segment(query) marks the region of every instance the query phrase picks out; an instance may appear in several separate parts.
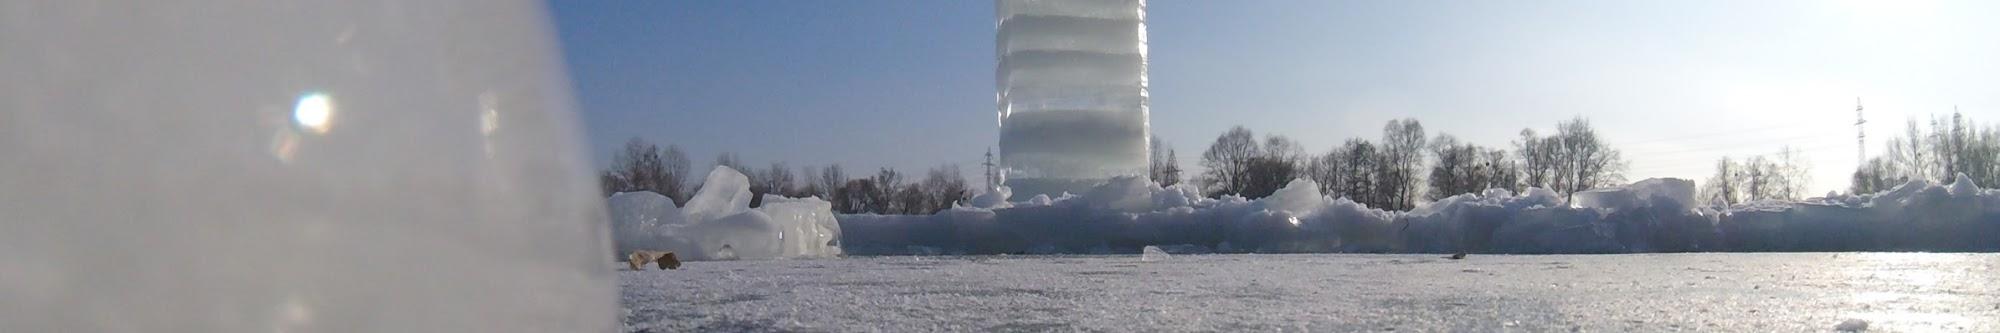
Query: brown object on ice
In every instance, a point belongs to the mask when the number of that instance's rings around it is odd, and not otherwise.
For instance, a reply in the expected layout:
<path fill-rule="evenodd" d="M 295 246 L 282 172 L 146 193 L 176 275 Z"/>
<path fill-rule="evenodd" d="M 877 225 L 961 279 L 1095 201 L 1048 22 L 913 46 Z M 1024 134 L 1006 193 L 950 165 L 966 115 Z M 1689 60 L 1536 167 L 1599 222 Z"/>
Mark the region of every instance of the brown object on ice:
<path fill-rule="evenodd" d="M 633 270 L 642 270 L 644 266 L 649 263 L 656 263 L 662 269 L 676 269 L 681 266 L 681 262 L 673 252 L 663 251 L 635 251 L 628 255 L 627 264 Z"/>
<path fill-rule="evenodd" d="M 1466 253 L 1460 252 L 1461 253 L 1456 253 L 1450 256 L 1446 257 L 1447 259 L 1456 260 L 1464 259 L 1467 255 Z"/>
<path fill-rule="evenodd" d="M 663 255 L 656 259 L 657 266 L 663 269 L 677 269 L 681 266 L 681 262 L 673 252 L 665 252 Z"/>

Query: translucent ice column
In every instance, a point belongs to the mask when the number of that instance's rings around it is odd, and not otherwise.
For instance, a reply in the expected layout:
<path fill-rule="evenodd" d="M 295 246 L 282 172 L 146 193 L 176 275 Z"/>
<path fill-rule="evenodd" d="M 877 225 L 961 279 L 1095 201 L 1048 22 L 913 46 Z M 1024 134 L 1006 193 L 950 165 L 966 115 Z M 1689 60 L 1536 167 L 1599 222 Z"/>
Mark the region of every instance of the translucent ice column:
<path fill-rule="evenodd" d="M 602 198 L 590 175 L 554 37 L 538 0 L 365 1 L 29 1 L 0 1 L 0 332 L 611 332 L 619 329 L 615 279 Z"/>
<path fill-rule="evenodd" d="M 1147 165 L 1148 111 L 1145 5 L 1144 0 L 998 0 L 997 5 L 997 94 L 1001 158 L 1008 172 L 1007 183 L 1017 196 L 1082 191 L 1092 184 L 1114 176 L 1143 174 Z"/>

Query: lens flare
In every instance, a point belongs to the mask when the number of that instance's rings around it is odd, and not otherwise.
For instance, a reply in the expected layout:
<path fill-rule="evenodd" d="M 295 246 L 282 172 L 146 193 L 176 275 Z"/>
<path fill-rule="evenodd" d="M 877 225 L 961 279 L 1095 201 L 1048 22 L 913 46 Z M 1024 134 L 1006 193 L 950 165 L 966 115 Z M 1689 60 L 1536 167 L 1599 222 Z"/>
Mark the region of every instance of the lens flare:
<path fill-rule="evenodd" d="M 333 103 L 330 97 L 323 93 L 314 92 L 302 95 L 294 107 L 293 119 L 298 126 L 307 131 L 316 134 L 322 134 L 328 131 L 333 113 Z"/>

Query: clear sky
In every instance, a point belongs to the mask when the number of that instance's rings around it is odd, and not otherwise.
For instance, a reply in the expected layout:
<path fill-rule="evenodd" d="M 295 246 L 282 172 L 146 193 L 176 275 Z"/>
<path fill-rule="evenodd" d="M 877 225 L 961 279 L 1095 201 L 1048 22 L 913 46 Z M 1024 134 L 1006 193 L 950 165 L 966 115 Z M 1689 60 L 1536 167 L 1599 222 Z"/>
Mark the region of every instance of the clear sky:
<path fill-rule="evenodd" d="M 1184 167 L 1197 169 L 1196 156 L 1232 124 L 1296 138 L 1317 154 L 1350 137 L 1379 138 L 1382 125 L 1393 118 L 1417 117 L 1433 135 L 1442 131 L 1479 144 L 1504 147 L 1524 127 L 1546 132 L 1571 116 L 1587 116 L 1630 161 L 1629 178 L 1666 177 L 1706 179 L 1717 157 L 1768 154 L 1790 145 L 1808 154 L 1817 192 L 1844 189 L 1855 162 L 1855 99 L 1866 104 L 1871 154 L 1911 116 L 1950 113 L 1954 106 L 1974 120 L 2000 123 L 2000 19 L 2000 1 L 1161 1 L 1148 3 L 1152 129 L 1179 150 Z M 794 167 L 840 163 L 853 173 L 883 166 L 917 172 L 934 165 L 957 162 L 974 179 L 984 150 L 994 145 L 994 5 L 988 1 L 755 1 L 551 1 L 594 159 L 601 161 L 631 136 L 682 146 L 704 170 L 718 152 L 733 151 L 755 166 L 782 159 Z"/>

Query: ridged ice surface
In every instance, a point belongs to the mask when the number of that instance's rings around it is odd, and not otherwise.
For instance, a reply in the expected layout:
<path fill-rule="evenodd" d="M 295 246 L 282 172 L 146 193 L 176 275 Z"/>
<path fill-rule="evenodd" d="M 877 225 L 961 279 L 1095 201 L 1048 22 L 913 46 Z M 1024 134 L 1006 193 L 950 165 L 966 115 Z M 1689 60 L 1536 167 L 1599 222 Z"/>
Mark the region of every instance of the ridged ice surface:
<path fill-rule="evenodd" d="M 1146 39 L 1143 0 L 1093 0 L 1075 1 L 997 0 L 996 67 L 997 102 L 1001 128 L 1000 155 L 1012 179 L 1028 183 L 1013 183 L 1023 195 L 1052 194 L 1083 188 L 1063 184 L 1084 184 L 1116 176 L 1142 174 L 1147 163 L 1148 111 Z"/>
<path fill-rule="evenodd" d="M 1206 331 L 1591 332 L 1713 331 L 1724 332 L 1788 332 L 1831 331 L 1845 323 L 1865 322 L 1870 331 L 1950 331 L 1989 332 L 2000 330 L 2000 285 L 1990 281 L 2000 274 L 2000 254 L 1839 253 L 1823 254 L 1530 255 L 1474 255 L 1460 261 L 1433 255 L 1175 255 L 1169 260 L 1144 262 L 1140 255 L 1098 256 L 876 257 L 802 261 L 752 261 L 691 263 L 677 271 L 621 271 L 627 332 L 730 331 L 1079 331 L 1156 332 Z"/>

